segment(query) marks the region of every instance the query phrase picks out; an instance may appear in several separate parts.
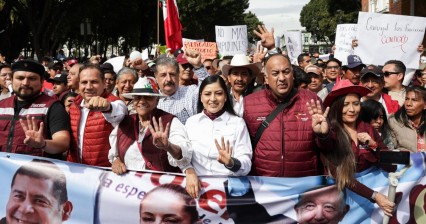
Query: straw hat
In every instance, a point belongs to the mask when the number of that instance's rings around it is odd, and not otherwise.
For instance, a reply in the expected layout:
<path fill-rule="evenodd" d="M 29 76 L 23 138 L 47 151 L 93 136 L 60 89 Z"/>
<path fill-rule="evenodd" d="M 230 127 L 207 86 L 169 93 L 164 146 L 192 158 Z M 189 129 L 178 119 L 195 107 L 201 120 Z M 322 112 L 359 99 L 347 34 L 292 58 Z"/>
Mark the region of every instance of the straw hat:
<path fill-rule="evenodd" d="M 227 64 L 222 67 L 222 72 L 224 75 L 228 75 L 229 71 L 233 68 L 240 67 L 244 68 L 248 68 L 252 73 L 254 76 L 261 72 L 261 63 L 257 62 L 258 63 L 250 63 L 250 62 L 247 56 L 243 54 L 236 54 L 232 59 L 230 64 Z"/>
<path fill-rule="evenodd" d="M 133 96 L 149 96 L 166 97 L 166 96 L 160 93 L 159 90 L 158 86 L 154 78 L 150 77 L 141 77 L 143 78 L 139 78 L 134 87 L 131 93 L 123 93 L 122 96 L 133 100 Z"/>

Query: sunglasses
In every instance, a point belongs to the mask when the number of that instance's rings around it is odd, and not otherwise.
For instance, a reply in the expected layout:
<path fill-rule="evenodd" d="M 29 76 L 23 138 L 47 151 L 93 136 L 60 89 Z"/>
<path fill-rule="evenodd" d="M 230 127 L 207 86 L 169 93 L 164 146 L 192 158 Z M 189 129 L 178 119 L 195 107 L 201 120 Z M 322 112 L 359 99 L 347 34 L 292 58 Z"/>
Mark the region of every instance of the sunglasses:
<path fill-rule="evenodd" d="M 183 68 L 185 70 L 189 68 L 189 69 L 193 69 L 193 66 L 192 65 L 188 63 L 189 64 L 183 64 L 181 65 Z"/>
<path fill-rule="evenodd" d="M 398 74 L 401 72 L 389 72 L 387 71 L 383 73 L 385 77 L 388 77 L 393 74 Z"/>

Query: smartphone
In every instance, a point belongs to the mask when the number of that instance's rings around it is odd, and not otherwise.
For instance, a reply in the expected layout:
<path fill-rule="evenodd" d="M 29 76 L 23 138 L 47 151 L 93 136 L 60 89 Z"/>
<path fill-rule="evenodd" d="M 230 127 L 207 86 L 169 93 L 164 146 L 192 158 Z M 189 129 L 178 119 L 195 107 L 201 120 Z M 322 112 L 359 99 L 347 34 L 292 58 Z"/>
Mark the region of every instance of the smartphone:
<path fill-rule="evenodd" d="M 380 163 L 383 164 L 401 164 L 406 165 L 410 164 L 410 152 L 408 151 L 380 151 Z"/>

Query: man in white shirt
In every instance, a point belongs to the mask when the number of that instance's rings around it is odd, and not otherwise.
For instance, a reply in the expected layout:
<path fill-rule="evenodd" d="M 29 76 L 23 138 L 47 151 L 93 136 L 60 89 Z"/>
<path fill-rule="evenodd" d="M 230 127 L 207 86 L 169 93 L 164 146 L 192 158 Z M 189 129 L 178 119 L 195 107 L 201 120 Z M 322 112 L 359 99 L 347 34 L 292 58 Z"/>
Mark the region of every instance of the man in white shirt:
<path fill-rule="evenodd" d="M 72 130 L 71 147 L 67 160 L 71 162 L 76 162 L 89 165 L 109 167 L 110 165 L 108 158 L 108 154 L 110 147 L 108 138 L 114 127 L 118 125 L 127 113 L 127 108 L 123 101 L 109 93 L 105 89 L 105 78 L 102 70 L 98 65 L 90 64 L 81 66 L 79 76 L 79 94 L 70 108 L 71 130 Z"/>
<path fill-rule="evenodd" d="M 384 78 L 384 83 L 385 81 L 384 88 L 388 89 L 388 93 L 392 98 L 393 100 L 397 100 L 400 106 L 404 104 L 406 92 L 405 88 L 402 83 L 403 82 L 406 70 L 406 67 L 403 62 L 402 62 L 398 60 L 391 60 L 386 62 L 383 68 Z"/>
<path fill-rule="evenodd" d="M 253 91 L 253 87 L 254 81 L 257 76 L 261 70 L 261 65 L 259 62 L 255 63 L 250 63 L 246 55 L 242 54 L 236 54 L 232 59 L 230 64 L 227 64 L 222 67 L 222 73 L 229 80 L 227 80 L 231 87 L 231 95 L 233 100 L 233 104 L 234 112 L 240 117 L 242 117 L 244 112 L 243 101 L 244 96 L 248 95 Z"/>

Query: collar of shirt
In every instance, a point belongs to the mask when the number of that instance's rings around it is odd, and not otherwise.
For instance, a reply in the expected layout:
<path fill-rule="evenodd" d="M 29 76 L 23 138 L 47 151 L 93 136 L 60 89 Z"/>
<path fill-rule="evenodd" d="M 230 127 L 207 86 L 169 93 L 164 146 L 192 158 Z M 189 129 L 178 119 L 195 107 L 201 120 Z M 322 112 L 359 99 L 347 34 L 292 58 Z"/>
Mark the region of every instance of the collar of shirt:
<path fill-rule="evenodd" d="M 222 115 L 215 119 L 214 121 L 225 121 L 225 122 L 229 120 L 230 119 L 230 115 L 226 110 Z M 201 117 L 200 115 L 199 120 L 200 122 L 205 119 L 210 120 L 212 120 L 203 112 L 201 112 Z"/>

